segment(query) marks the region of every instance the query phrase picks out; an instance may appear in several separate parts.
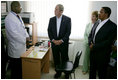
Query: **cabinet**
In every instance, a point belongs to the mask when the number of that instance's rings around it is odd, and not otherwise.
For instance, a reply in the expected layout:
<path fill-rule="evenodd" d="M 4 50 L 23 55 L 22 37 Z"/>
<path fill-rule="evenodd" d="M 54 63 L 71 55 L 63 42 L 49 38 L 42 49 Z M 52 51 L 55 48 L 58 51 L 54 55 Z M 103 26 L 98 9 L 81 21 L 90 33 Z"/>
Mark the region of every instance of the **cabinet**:
<path fill-rule="evenodd" d="M 35 45 L 33 44 L 37 43 L 38 39 L 37 34 L 37 23 L 34 22 L 32 23 L 27 24 L 29 23 L 25 23 L 25 26 L 31 25 L 32 29 L 32 38 L 31 39 L 32 43 L 29 45 Z"/>

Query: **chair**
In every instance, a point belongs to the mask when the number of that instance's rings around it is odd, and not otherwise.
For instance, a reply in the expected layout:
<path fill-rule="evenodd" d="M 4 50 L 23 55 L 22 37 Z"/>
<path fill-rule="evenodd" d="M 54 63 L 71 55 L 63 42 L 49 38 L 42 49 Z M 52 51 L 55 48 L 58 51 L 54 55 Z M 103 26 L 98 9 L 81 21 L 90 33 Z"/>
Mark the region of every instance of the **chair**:
<path fill-rule="evenodd" d="M 80 58 L 82 53 L 82 51 L 78 51 L 75 57 L 75 59 L 74 64 L 72 61 L 68 61 L 56 66 L 55 70 L 59 72 L 63 72 L 69 74 L 69 77 L 70 75 L 72 80 L 72 78 L 71 73 L 74 73 L 74 80 L 75 78 L 75 69 L 78 67 Z"/>

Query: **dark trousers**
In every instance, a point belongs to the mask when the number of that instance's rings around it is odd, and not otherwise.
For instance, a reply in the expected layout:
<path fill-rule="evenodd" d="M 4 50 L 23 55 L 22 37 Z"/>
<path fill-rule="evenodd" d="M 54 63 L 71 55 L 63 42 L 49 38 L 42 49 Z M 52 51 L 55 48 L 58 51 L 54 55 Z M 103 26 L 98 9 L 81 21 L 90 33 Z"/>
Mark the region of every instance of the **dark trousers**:
<path fill-rule="evenodd" d="M 6 66 L 8 59 L 7 61 L 7 56 L 1 56 L 1 79 L 5 79 L 6 77 Z M 6 53 L 1 53 L 4 54 Z"/>
<path fill-rule="evenodd" d="M 10 58 L 10 62 L 11 70 L 11 79 L 22 79 L 22 71 L 21 58 Z"/>
<path fill-rule="evenodd" d="M 114 67 L 109 65 L 107 69 L 107 79 L 117 79 L 117 63 Z"/>
<path fill-rule="evenodd" d="M 6 45 L 4 36 L 1 30 L 1 79 L 5 79 L 6 77 L 6 66 L 8 59 L 7 50 L 7 46 L 5 50 L 5 47 Z"/>
<path fill-rule="evenodd" d="M 56 66 L 57 65 L 58 65 L 69 60 L 68 53 L 68 43 L 66 44 L 62 43 L 61 45 L 57 46 L 53 44 L 52 45 L 52 49 L 54 62 L 55 68 Z"/>
<path fill-rule="evenodd" d="M 98 72 L 98 75 L 99 79 L 105 79 L 106 78 L 107 68 L 107 60 L 105 60 L 106 58 L 105 59 L 99 55 L 101 55 L 101 53 L 99 53 L 91 52 L 90 55 L 90 69 L 89 78 L 92 79 L 96 79 L 96 72 Z"/>

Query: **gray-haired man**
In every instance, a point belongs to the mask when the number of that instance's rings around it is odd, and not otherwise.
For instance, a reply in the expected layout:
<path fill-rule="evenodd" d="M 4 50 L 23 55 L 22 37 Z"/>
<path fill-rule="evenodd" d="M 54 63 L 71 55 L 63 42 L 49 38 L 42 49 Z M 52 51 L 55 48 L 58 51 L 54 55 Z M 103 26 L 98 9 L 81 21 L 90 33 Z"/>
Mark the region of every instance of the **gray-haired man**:
<path fill-rule="evenodd" d="M 59 4 L 57 6 L 56 4 L 55 11 L 55 16 L 51 18 L 50 19 L 48 29 L 48 35 L 51 41 L 52 45 L 52 49 L 54 61 L 54 64 L 55 66 L 60 64 L 69 60 L 68 55 L 68 44 L 69 38 L 71 31 L 71 19 L 68 17 L 64 15 L 62 15 L 64 9 L 63 5 Z M 55 78 L 59 78 L 61 76 L 61 72 L 56 72 L 55 76 L 53 77 Z M 69 78 L 69 74 L 68 76 L 66 73 L 65 78 Z"/>

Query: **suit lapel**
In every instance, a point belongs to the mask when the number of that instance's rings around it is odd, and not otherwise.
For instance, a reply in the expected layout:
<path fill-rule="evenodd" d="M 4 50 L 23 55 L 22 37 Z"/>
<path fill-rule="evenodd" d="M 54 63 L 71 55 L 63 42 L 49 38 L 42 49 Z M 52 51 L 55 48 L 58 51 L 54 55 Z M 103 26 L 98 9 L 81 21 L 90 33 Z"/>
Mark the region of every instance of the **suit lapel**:
<path fill-rule="evenodd" d="M 92 32 L 92 40 L 94 37 L 96 29 L 99 24 L 99 22 L 98 20 L 94 26 L 93 25 Z"/>
<path fill-rule="evenodd" d="M 110 20 L 108 20 L 99 30 L 96 34 L 95 38 L 97 35 L 97 33 L 98 35 L 100 31 L 104 30 L 104 27 L 107 27 L 106 25 L 108 24 Z M 107 29 L 108 28 L 106 28 L 106 29 Z"/>
<path fill-rule="evenodd" d="M 59 35 L 60 37 L 60 33 L 61 33 L 64 21 L 64 16 L 62 14 L 62 18 L 60 26 Z"/>
<path fill-rule="evenodd" d="M 57 36 L 57 24 L 56 15 L 54 18 L 54 27 L 56 38 Z"/>

